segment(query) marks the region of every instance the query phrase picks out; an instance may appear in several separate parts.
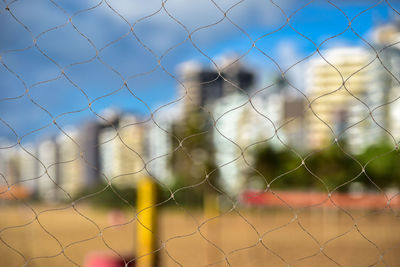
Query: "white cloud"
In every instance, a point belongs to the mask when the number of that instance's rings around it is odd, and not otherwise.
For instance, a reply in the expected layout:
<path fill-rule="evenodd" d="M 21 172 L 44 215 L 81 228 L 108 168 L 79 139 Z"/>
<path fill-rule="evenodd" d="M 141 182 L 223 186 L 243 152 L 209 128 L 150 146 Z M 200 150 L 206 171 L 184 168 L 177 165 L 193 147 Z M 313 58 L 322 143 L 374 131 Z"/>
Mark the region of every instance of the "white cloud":
<path fill-rule="evenodd" d="M 245 28 L 257 25 L 263 27 L 273 27 L 286 20 L 277 7 L 268 1 L 250 0 L 244 1 L 235 6 L 239 2 L 230 0 L 226 1 L 215 1 L 224 12 L 233 6 L 229 11 L 228 16 L 236 23 L 240 26 Z M 152 15 L 162 7 L 161 0 L 148 0 L 144 5 L 142 1 L 122 0 L 107 0 L 107 3 L 131 23 L 133 23 L 142 18 L 151 16 L 138 23 L 146 23 L 163 27 L 169 26 L 164 30 L 168 35 L 174 36 L 183 29 L 167 15 L 164 10 L 160 10 L 158 14 Z M 168 0 L 165 5 L 167 11 L 190 31 L 192 31 L 198 28 L 218 22 L 224 15 L 210 0 Z M 215 27 L 219 29 L 211 32 L 210 40 L 219 35 L 225 35 L 238 30 L 232 25 L 228 23 L 221 27 Z M 285 0 L 283 1 L 277 1 L 279 6 L 285 9 L 293 0 Z M 107 12 L 106 14 L 117 20 L 122 20 L 115 13 Z M 148 35 L 152 35 L 152 32 L 147 32 Z M 160 37 L 154 36 L 155 40 Z"/>

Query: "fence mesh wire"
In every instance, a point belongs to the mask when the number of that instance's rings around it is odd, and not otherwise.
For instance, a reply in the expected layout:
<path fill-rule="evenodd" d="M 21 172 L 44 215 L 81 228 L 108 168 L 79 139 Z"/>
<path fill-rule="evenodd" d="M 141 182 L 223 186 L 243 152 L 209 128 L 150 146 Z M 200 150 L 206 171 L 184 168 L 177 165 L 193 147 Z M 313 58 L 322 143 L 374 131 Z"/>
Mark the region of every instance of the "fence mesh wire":
<path fill-rule="evenodd" d="M 398 75 L 398 12 L 395 1 L 354 2 L 354 6 L 338 1 L 200 1 L 148 1 L 43 1 L 3 0 L 1 7 L 1 104 L 2 115 L 1 180 L 2 212 L 0 229 L 1 261 L 4 266 L 84 266 L 81 251 L 100 250 L 108 251 L 127 265 L 153 254 L 158 255 L 162 266 L 281 266 L 395 266 L 399 263 L 398 178 L 397 173 L 399 126 L 397 117 L 400 82 Z M 126 256 L 127 250 L 135 251 L 135 228 L 138 224 L 146 227 L 140 216 L 156 206 L 160 211 L 160 232 L 155 233 L 157 242 L 154 251 L 142 255 Z M 136 209 L 133 198 L 137 181 L 143 176 L 150 177 L 162 190 L 156 204 L 140 210 Z M 283 37 L 282 32 L 290 32 L 294 43 L 298 42 L 312 52 L 294 58 L 289 47 L 285 52 L 289 58 L 276 57 L 270 42 Z M 380 26 L 379 30 L 365 35 L 363 15 L 382 7 L 393 15 L 392 24 Z M 108 219 L 86 206 L 93 201 L 106 204 L 118 202 L 124 212 L 113 211 Z M 267 29 L 254 31 L 243 18 L 274 20 Z M 221 47 L 206 47 L 214 42 L 231 43 L 235 54 L 215 58 Z M 367 211 L 350 205 L 366 195 L 370 197 Z M 245 63 L 254 60 L 261 70 L 273 70 L 277 75 L 272 78 Z M 359 46 L 349 48 L 337 41 L 350 36 Z M 239 40 L 223 40 L 225 31 L 235 31 Z M 378 180 L 372 166 L 378 166 L 387 177 Z M 339 32 L 324 31 L 330 24 L 343 25 Z M 323 28 L 319 37 L 308 27 Z M 309 20 L 306 28 L 297 25 L 299 20 Z M 117 108 L 138 110 L 123 114 Z M 373 150 L 369 149 L 381 141 L 386 144 Z M 89 121 L 79 128 L 74 126 L 85 119 Z M 275 203 L 276 208 L 264 208 L 267 203 Z M 302 205 L 291 197 L 297 193 Z M 346 192 L 354 192 L 346 202 Z"/>

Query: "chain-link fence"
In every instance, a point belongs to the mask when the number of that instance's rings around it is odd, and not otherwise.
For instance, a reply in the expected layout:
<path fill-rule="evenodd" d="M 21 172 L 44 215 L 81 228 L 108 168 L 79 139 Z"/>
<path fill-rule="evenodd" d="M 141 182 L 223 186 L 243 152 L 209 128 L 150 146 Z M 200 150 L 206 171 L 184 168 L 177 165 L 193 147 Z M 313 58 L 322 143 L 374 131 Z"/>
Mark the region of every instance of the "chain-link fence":
<path fill-rule="evenodd" d="M 382 266 L 398 266 L 400 238 L 399 208 L 400 168 L 398 141 L 400 137 L 400 46 L 399 1 L 331 1 L 183 0 L 153 1 L 103 0 L 98 1 L 28 0 L 3 1 L 0 5 L 0 112 L 0 266 L 7 266 Z"/>

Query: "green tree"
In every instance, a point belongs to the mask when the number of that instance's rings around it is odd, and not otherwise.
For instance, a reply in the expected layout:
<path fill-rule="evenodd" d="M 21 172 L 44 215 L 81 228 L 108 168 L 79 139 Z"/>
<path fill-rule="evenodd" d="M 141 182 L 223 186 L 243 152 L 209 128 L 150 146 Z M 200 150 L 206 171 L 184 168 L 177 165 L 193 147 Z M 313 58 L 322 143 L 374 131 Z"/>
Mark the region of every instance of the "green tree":
<path fill-rule="evenodd" d="M 170 164 L 171 164 L 175 181 L 174 188 L 177 189 L 188 187 L 187 189 L 180 190 L 175 196 L 178 202 L 182 204 L 197 205 L 202 203 L 204 193 L 214 190 L 207 182 L 192 189 L 190 186 L 195 185 L 203 181 L 207 174 L 216 169 L 215 158 L 215 152 L 213 144 L 213 126 L 207 114 L 202 111 L 196 111 L 186 115 L 184 120 L 174 125 L 172 131 L 174 136 L 178 137 L 180 141 L 184 140 L 178 150 L 173 153 Z M 211 183 L 218 185 L 218 171 L 214 171 L 209 178 Z M 179 147 L 178 140 L 173 137 L 173 147 Z"/>
<path fill-rule="evenodd" d="M 394 147 L 386 143 L 382 143 L 374 145 L 367 148 L 358 158 L 363 165 L 367 164 L 365 171 L 369 178 L 364 177 L 363 182 L 367 187 L 375 187 L 374 183 L 378 186 L 382 188 L 395 187 L 400 187 L 400 154 L 399 150 L 394 150 Z M 369 180 L 370 178 L 372 182 Z"/>

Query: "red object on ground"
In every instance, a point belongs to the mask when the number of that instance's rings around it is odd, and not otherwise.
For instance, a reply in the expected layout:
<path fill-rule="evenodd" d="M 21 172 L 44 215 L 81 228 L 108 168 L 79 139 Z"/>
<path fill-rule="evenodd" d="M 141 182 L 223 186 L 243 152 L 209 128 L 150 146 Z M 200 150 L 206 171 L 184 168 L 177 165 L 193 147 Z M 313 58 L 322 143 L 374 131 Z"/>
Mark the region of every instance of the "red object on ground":
<path fill-rule="evenodd" d="M 372 209 L 382 209 L 386 207 L 396 208 L 400 208 L 400 195 L 389 195 L 369 193 L 360 193 L 354 194 L 333 192 L 330 197 L 327 193 L 319 192 L 309 192 L 271 191 L 266 192 L 251 190 L 247 190 L 242 193 L 241 199 L 242 203 L 260 206 L 283 207 L 291 207 L 295 208 L 312 207 L 349 208 Z"/>
<path fill-rule="evenodd" d="M 93 252 L 95 253 L 91 253 L 86 257 L 84 266 L 87 267 L 125 267 L 125 264 L 123 260 L 119 257 L 115 255 L 107 253 L 97 252 Z M 134 262 L 130 262 L 128 266 L 130 267 L 134 267 L 135 266 Z"/>
<path fill-rule="evenodd" d="M 13 200 L 17 199 L 21 200 L 24 199 L 28 199 L 31 195 L 31 194 L 30 190 L 26 187 L 22 185 L 14 185 L 9 188 L 6 186 L 0 186 L 0 199 Z"/>

